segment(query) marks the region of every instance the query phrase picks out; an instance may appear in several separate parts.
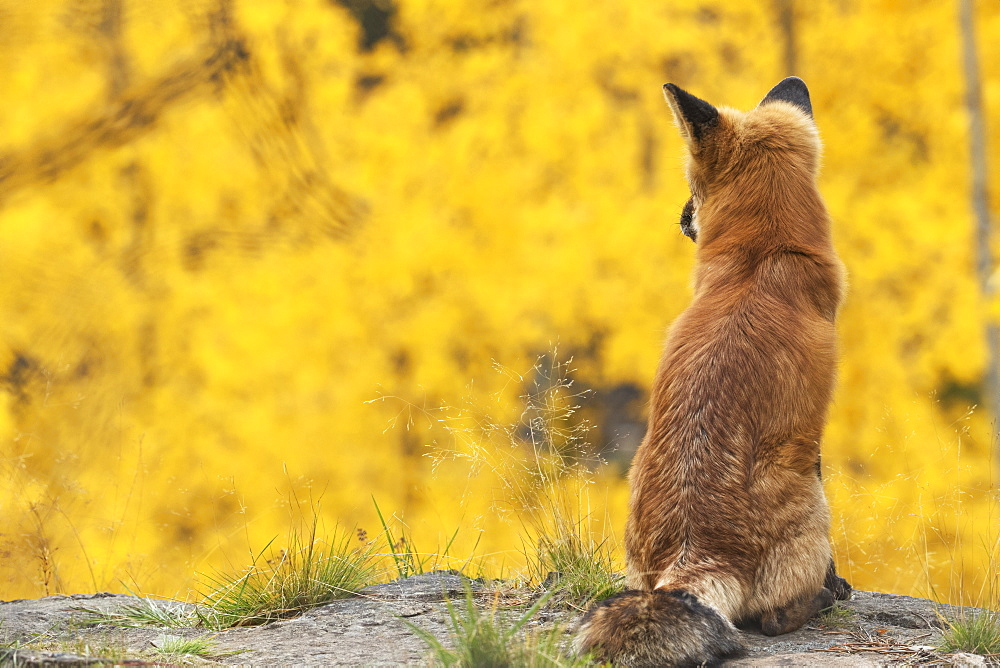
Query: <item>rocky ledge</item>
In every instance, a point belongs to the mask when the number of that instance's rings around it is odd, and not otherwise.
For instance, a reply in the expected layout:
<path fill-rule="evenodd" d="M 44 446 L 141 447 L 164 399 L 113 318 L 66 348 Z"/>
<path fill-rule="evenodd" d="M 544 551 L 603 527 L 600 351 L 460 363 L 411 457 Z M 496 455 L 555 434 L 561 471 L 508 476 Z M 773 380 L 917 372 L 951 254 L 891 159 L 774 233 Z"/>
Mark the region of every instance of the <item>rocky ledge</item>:
<path fill-rule="evenodd" d="M 108 613 L 145 602 L 134 597 L 110 594 L 57 596 L 0 603 L 0 664 L 21 666 L 221 664 L 232 665 L 420 665 L 428 662 L 428 647 L 410 627 L 416 625 L 448 644 L 450 619 L 446 601 L 462 601 L 470 592 L 480 607 L 522 611 L 535 599 L 533 592 L 490 587 L 453 573 L 429 573 L 366 588 L 351 598 L 334 601 L 293 618 L 264 625 L 212 632 L 200 627 L 172 628 L 149 626 L 128 629 L 109 623 L 93 624 L 96 612 Z M 937 651 L 944 617 L 982 613 L 975 609 L 961 609 L 917 598 L 856 590 L 851 601 L 838 603 L 839 611 L 785 636 L 770 638 L 750 630 L 742 632 L 748 651 L 745 657 L 728 661 L 725 666 L 787 666 L 1000 665 L 1000 659 L 967 654 L 944 654 Z M 528 630 L 563 625 L 568 641 L 572 624 L 580 612 L 567 607 L 550 605 L 538 612 L 527 626 Z M 203 638 L 211 640 L 210 659 L 159 653 L 155 650 L 169 640 Z"/>

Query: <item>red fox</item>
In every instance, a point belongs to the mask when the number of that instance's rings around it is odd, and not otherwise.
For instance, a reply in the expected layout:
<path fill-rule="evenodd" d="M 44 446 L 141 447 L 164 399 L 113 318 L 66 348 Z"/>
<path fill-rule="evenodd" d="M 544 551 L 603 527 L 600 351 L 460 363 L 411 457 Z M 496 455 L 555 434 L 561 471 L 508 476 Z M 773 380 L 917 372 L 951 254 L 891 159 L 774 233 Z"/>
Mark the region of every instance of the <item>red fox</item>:
<path fill-rule="evenodd" d="M 671 326 L 653 386 L 647 432 L 630 469 L 630 510 L 625 534 L 628 590 L 594 606 L 581 621 L 575 644 L 577 651 L 632 668 L 711 663 L 744 650 L 735 624 L 756 625 L 768 636 L 791 632 L 838 599 L 849 599 L 851 586 L 834 572 L 829 536 L 829 512 L 819 476 L 820 441 L 835 380 L 836 347 L 834 322 L 844 291 L 844 269 L 832 246 L 830 221 L 815 184 L 821 148 L 807 87 L 800 78 L 783 79 L 751 112 L 716 107 L 669 83 L 663 90 L 690 153 L 687 172 L 692 195 L 681 215 L 681 230 L 697 242 L 693 301 Z"/>

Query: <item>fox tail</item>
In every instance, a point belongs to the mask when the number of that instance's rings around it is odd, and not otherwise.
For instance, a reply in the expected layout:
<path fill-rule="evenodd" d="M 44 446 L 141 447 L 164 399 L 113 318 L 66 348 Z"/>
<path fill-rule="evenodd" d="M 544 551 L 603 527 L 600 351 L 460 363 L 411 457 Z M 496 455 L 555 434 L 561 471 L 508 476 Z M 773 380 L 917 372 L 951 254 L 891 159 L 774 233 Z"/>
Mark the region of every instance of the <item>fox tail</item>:
<path fill-rule="evenodd" d="M 669 591 L 659 589 L 650 591 L 630 590 L 611 597 L 592 607 L 580 622 L 574 644 L 578 654 L 593 653 L 595 659 L 633 668 L 714 665 L 725 657 L 744 653 L 744 648 L 732 623 L 714 609 L 702 603 L 694 596 L 681 589 Z"/>

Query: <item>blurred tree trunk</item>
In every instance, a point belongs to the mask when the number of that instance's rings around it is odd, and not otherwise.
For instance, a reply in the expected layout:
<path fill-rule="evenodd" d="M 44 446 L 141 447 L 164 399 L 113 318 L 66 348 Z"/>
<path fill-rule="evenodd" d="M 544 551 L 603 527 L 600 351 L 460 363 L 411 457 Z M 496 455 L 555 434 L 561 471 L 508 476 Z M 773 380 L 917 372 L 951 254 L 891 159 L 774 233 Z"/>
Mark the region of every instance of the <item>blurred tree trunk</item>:
<path fill-rule="evenodd" d="M 798 75 L 797 68 L 797 55 L 794 0 L 774 0 L 774 5 L 777 22 L 783 38 L 784 52 L 783 64 L 784 68 L 784 76 Z"/>
<path fill-rule="evenodd" d="M 101 17 L 98 27 L 100 32 L 105 38 L 108 51 L 108 67 L 107 74 L 109 99 L 116 100 L 128 87 L 130 83 L 130 71 L 127 52 L 123 36 L 123 11 L 122 0 L 105 0 L 101 7 Z"/>
<path fill-rule="evenodd" d="M 971 203 L 976 222 L 975 231 L 975 245 L 977 274 L 984 296 L 988 297 L 991 290 L 990 277 L 993 270 L 993 261 L 990 242 L 991 230 L 988 184 L 987 139 L 981 94 L 979 67 L 976 45 L 974 12 L 972 0 L 959 0 L 959 20 L 962 39 L 962 57 L 966 88 L 965 100 L 969 119 L 969 133 L 971 180 Z M 987 346 L 987 358 L 984 379 L 985 399 L 995 424 L 1000 418 L 1000 327 L 995 323 L 987 321 L 985 334 Z"/>

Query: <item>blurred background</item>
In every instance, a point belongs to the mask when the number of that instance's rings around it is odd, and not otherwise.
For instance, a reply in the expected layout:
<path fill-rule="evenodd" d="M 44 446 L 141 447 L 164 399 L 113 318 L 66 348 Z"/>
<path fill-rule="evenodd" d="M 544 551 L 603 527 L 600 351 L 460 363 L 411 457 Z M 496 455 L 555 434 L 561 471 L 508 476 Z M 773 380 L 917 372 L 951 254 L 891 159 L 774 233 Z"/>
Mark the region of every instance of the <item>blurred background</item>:
<path fill-rule="evenodd" d="M 624 473 L 644 428 L 646 402 L 667 325 L 689 303 L 694 247 L 676 224 L 686 198 L 682 145 L 660 91 L 667 80 L 717 104 L 749 109 L 784 75 L 805 78 L 826 149 L 820 185 L 833 219 L 836 245 L 849 270 L 850 291 L 839 321 L 843 359 L 823 459 L 839 569 L 858 587 L 975 603 L 1000 564 L 996 404 L 997 252 L 988 229 L 1000 210 L 1000 3 L 891 0 L 594 2 L 502 0 L 6 0 L 0 3 L 0 599 L 113 589 L 188 597 L 200 572 L 245 565 L 307 505 L 318 506 L 325 522 L 380 532 L 374 502 L 428 551 L 443 546 L 487 575 L 511 575 L 524 568 L 520 527 L 511 517 L 503 473 L 467 455 L 472 447 L 516 449 L 531 439 L 533 399 L 570 380 L 568 428 L 588 427 L 581 450 L 607 464 L 590 466 L 587 510 L 618 550 L 626 512 Z"/>

